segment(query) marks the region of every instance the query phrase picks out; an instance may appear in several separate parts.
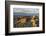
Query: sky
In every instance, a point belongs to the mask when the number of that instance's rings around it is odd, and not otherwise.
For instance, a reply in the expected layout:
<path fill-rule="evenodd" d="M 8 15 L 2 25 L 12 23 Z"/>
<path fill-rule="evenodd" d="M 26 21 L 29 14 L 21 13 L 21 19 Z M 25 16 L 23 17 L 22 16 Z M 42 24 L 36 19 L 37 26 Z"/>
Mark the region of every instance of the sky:
<path fill-rule="evenodd" d="M 16 13 L 39 13 L 39 9 L 37 8 L 13 8 L 13 12 Z"/>
<path fill-rule="evenodd" d="M 13 11 L 15 16 L 37 16 L 35 15 L 39 16 L 39 9 L 33 8 L 14 8 Z"/>

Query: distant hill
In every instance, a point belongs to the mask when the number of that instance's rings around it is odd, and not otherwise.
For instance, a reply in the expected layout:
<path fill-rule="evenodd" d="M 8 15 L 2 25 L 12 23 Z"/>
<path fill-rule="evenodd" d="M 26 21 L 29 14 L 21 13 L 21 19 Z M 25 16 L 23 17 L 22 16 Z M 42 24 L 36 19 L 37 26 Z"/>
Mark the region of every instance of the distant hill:
<path fill-rule="evenodd" d="M 39 13 L 14 13 L 15 16 L 31 16 L 36 15 L 34 16 L 39 16 Z"/>

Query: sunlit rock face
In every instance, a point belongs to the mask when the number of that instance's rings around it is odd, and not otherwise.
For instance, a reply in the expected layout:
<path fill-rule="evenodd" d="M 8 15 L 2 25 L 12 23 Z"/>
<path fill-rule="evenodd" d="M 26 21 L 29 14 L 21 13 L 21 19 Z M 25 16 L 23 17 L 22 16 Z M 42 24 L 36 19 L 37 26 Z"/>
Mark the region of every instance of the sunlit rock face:
<path fill-rule="evenodd" d="M 14 13 L 13 11 L 14 23 L 14 27 L 38 27 L 39 25 L 39 9 L 31 8 L 15 8 L 13 9 Z"/>

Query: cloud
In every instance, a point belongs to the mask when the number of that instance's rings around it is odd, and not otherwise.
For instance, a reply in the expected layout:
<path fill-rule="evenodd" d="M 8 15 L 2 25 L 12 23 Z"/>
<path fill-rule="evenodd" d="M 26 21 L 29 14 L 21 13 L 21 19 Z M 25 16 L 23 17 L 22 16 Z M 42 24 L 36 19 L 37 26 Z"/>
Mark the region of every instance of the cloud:
<path fill-rule="evenodd" d="M 39 9 L 35 8 L 37 9 L 33 8 L 15 8 L 14 7 L 13 12 L 18 13 L 39 13 Z"/>

